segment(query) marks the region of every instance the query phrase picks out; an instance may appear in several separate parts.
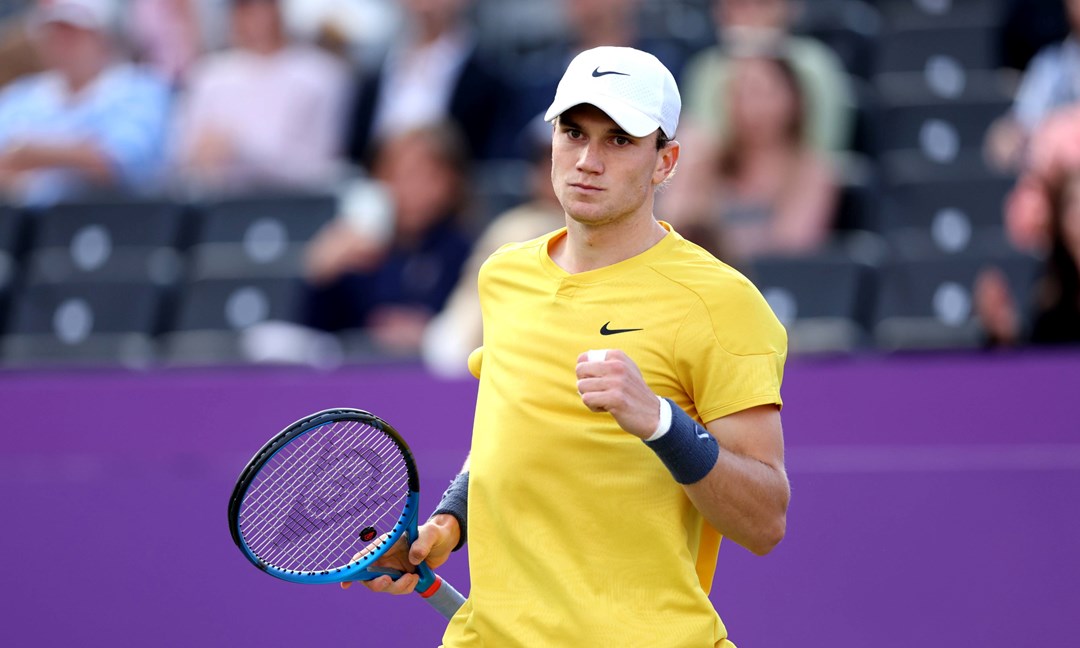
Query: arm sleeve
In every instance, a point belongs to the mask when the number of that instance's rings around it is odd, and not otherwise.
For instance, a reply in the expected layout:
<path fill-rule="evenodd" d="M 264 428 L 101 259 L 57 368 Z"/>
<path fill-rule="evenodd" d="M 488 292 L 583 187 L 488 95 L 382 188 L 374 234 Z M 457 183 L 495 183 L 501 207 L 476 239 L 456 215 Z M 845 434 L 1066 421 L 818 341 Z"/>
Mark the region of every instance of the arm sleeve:
<path fill-rule="evenodd" d="M 787 352 L 787 334 L 762 296 L 748 280 L 741 279 L 723 296 L 714 299 L 712 303 L 704 299 L 688 313 L 676 339 L 676 360 L 679 377 L 694 403 L 699 419 L 706 422 L 755 406 L 769 404 L 782 405 L 780 391 Z"/>
<path fill-rule="evenodd" d="M 164 83 L 146 74 L 133 72 L 122 91 L 117 92 L 109 107 L 110 117 L 104 121 L 97 141 L 116 169 L 119 176 L 128 184 L 134 186 L 143 186 L 155 180 L 162 171 L 171 103 L 170 91 Z"/>

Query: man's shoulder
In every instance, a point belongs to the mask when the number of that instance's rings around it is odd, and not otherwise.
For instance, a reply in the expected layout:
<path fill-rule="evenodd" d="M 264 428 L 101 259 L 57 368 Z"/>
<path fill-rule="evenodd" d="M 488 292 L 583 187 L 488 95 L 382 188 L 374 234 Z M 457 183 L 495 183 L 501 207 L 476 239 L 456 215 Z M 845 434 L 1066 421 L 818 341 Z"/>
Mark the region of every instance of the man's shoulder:
<path fill-rule="evenodd" d="M 651 265 L 653 270 L 676 284 L 693 291 L 723 291 L 753 286 L 742 273 L 699 246 L 680 236 L 667 254 Z"/>
<path fill-rule="evenodd" d="M 682 291 L 685 297 L 697 303 L 713 316 L 727 318 L 730 313 L 769 308 L 759 290 L 750 279 L 737 269 L 718 259 L 707 251 L 688 241 L 681 240 L 667 256 L 651 265 L 652 270 L 668 282 L 672 291 Z"/>

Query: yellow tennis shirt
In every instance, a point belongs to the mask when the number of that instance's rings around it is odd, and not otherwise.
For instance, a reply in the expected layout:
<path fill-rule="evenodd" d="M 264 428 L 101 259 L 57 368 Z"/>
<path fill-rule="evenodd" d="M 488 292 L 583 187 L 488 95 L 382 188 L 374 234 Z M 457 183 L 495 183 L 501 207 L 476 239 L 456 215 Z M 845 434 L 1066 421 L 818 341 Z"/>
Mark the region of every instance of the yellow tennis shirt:
<path fill-rule="evenodd" d="M 756 288 L 744 277 L 665 226 L 670 231 L 659 243 L 636 257 L 596 270 L 570 275 L 550 260 L 549 244 L 566 234 L 564 229 L 526 243 L 506 245 L 488 259 L 478 276 L 485 334 L 470 461 L 469 522 L 470 598 L 449 624 L 443 639 L 446 648 L 656 647 L 679 648 L 731 647 L 725 627 L 709 599 L 721 536 L 707 524 L 654 453 L 637 438 L 622 430 L 609 414 L 588 411 L 576 390 L 577 355 L 590 349 L 620 348 L 632 358 L 655 393 L 672 399 L 693 417 L 705 422 L 760 404 L 781 404 L 780 391 L 787 335 Z"/>

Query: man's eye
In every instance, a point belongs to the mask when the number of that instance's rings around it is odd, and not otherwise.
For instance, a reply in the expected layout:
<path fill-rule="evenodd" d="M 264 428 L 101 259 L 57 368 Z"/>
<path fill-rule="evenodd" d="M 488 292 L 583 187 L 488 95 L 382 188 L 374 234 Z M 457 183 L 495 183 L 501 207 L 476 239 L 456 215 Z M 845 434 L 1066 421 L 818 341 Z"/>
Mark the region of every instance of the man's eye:
<path fill-rule="evenodd" d="M 582 137 L 582 133 L 578 130 L 574 129 L 570 129 L 566 131 L 567 135 L 570 139 L 578 139 Z"/>
<path fill-rule="evenodd" d="M 632 142 L 628 137 L 618 136 L 614 138 L 614 143 L 618 146 L 624 146 L 628 145 Z"/>

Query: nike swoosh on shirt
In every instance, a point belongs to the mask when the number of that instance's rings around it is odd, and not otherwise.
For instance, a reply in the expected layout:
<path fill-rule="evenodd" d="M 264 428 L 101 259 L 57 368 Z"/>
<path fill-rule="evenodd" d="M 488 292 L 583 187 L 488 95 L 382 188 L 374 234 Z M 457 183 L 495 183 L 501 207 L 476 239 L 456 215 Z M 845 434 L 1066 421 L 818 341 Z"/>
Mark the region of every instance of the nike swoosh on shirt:
<path fill-rule="evenodd" d="M 600 330 L 601 335 L 611 335 L 629 332 L 640 331 L 644 329 L 640 328 L 614 329 L 609 328 L 610 321 L 602 326 Z"/>

